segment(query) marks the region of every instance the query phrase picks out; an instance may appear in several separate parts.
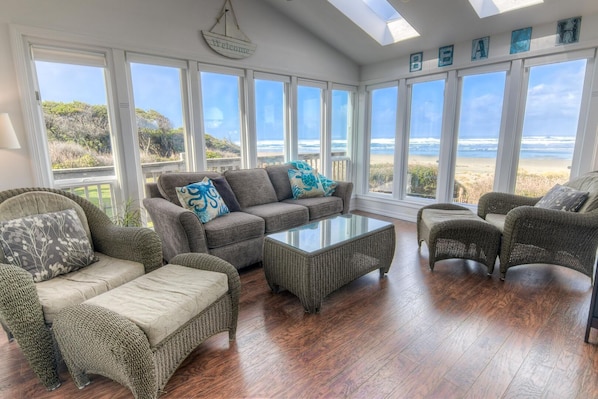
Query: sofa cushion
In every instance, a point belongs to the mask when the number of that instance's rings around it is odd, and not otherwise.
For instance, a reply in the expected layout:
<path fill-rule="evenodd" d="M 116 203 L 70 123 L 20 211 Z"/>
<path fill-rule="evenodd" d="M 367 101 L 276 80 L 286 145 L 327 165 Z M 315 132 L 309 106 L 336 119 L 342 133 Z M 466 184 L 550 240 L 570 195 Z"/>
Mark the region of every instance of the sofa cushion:
<path fill-rule="evenodd" d="M 92 298 L 84 303 L 103 307 L 113 311 L 127 318 L 137 325 L 146 335 L 150 345 L 154 347 L 198 315 L 221 297 L 228 292 L 228 279 L 226 274 L 176 265 L 169 264 L 101 295 Z"/>
<path fill-rule="evenodd" d="M 213 178 L 212 181 L 216 189 L 224 201 L 228 208 L 230 212 L 237 212 L 241 210 L 240 205 L 234 193 L 227 180 L 222 176 L 221 177 Z"/>
<path fill-rule="evenodd" d="M 265 168 L 277 195 L 278 201 L 281 201 L 292 198 L 293 196 L 290 183 L 288 174 L 288 170 L 292 168 L 289 164 L 283 164 L 281 165 L 270 165 Z"/>
<path fill-rule="evenodd" d="M 157 182 L 158 189 L 163 197 L 176 205 L 180 205 L 180 203 L 176 191 L 176 187 L 183 187 L 193 183 L 202 181 L 204 177 L 215 178 L 222 176 L 215 172 L 178 172 L 176 173 L 165 173 L 159 176 Z"/>
<path fill-rule="evenodd" d="M 69 209 L 60 211 L 34 215 L 4 221 L 0 221 L 0 242 L 6 261 L 11 264 L 22 268 L 31 274 L 34 282 L 41 282 L 85 267 L 96 261 L 92 247 L 79 217 L 74 209 Z"/>
<path fill-rule="evenodd" d="M 307 208 L 300 205 L 281 202 L 274 202 L 263 205 L 258 205 L 244 209 L 245 212 L 261 217 L 265 222 L 265 233 L 267 234 L 296 227 L 306 223 L 309 221 L 309 212 Z"/>
<path fill-rule="evenodd" d="M 176 190 L 180 203 L 183 207 L 192 211 L 196 214 L 202 223 L 206 223 L 220 216 L 230 213 L 230 212 L 224 201 L 214 186 L 212 180 L 205 176 L 201 182 L 193 183 L 183 187 L 177 187 Z"/>
<path fill-rule="evenodd" d="M 258 205 L 278 202 L 275 190 L 265 169 L 263 168 L 256 168 L 254 169 L 227 170 L 224 174 L 238 200 L 242 210 L 245 211 L 246 208 Z"/>
<path fill-rule="evenodd" d="M 206 236 L 207 245 L 209 249 L 221 247 L 242 241 L 262 236 L 265 232 L 265 220 L 257 216 L 242 212 L 235 212 L 215 219 L 203 225 Z"/>
<path fill-rule="evenodd" d="M 304 206 L 308 208 L 310 220 L 315 220 L 341 213 L 343 209 L 343 202 L 341 198 L 332 196 L 328 197 L 307 198 L 295 200 L 293 199 L 283 200 L 284 203 L 294 204 Z"/>
<path fill-rule="evenodd" d="M 51 324 L 57 313 L 65 307 L 79 304 L 88 299 L 115 288 L 144 274 L 145 270 L 143 264 L 137 262 L 114 258 L 101 253 L 95 253 L 99 261 L 85 268 L 35 284 L 46 322 Z"/>

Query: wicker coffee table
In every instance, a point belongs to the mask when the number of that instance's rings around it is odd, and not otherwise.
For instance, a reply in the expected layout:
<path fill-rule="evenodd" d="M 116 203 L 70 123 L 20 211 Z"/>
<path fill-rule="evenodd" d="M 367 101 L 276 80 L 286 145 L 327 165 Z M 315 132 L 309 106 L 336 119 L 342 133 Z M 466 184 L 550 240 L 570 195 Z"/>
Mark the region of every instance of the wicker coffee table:
<path fill-rule="evenodd" d="M 279 233 L 271 234 L 265 238 L 264 247 L 263 266 L 266 278 L 271 289 L 276 293 L 281 289 L 285 289 L 298 296 L 307 313 L 319 312 L 323 299 L 330 293 L 361 276 L 379 268 L 381 278 L 388 272 L 394 255 L 395 245 L 395 231 L 392 223 L 372 218 L 351 214 L 341 215 Z"/>

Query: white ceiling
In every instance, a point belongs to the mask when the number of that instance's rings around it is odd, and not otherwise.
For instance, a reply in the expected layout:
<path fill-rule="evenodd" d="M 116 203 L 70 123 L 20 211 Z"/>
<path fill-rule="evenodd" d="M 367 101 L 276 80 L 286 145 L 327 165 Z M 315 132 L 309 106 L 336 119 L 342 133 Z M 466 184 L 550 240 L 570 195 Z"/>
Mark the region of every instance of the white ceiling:
<path fill-rule="evenodd" d="M 515 29 L 555 22 L 560 19 L 598 13 L 598 0 L 544 0 L 543 4 L 482 19 L 478 17 L 468 0 L 388 0 L 409 23 L 420 33 L 420 37 L 395 44 L 382 46 L 352 22 L 326 0 L 262 0 L 306 29 L 360 65 L 365 65 L 402 57 L 412 53 L 511 31 Z M 583 18 L 581 32 L 583 38 Z"/>

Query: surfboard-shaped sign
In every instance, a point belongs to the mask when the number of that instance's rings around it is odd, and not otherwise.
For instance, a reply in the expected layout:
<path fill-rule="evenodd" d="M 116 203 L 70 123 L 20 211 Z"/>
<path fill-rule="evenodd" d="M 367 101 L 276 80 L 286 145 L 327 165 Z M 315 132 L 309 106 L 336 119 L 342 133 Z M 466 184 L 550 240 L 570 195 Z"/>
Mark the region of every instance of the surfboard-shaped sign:
<path fill-rule="evenodd" d="M 228 58 L 239 59 L 246 58 L 252 55 L 256 49 L 257 45 L 251 42 L 249 38 L 242 32 L 239 26 L 230 0 L 225 0 L 224 4 L 220 13 L 217 18 L 216 24 L 208 31 L 202 31 L 202 34 L 207 44 L 216 52 Z"/>

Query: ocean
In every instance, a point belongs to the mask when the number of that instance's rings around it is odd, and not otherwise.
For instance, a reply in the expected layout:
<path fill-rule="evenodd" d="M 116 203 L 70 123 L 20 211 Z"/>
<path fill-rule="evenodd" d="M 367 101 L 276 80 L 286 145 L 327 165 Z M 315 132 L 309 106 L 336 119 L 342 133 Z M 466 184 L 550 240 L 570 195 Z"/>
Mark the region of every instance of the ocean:
<path fill-rule="evenodd" d="M 521 157 L 527 159 L 572 159 L 575 137 L 555 136 L 531 136 L 522 138 Z M 459 157 L 470 158 L 495 158 L 498 147 L 498 139 L 491 139 L 474 138 L 459 140 L 457 153 Z M 440 148 L 440 143 L 439 139 L 424 138 L 411 140 L 409 146 L 410 154 L 425 156 L 437 156 Z M 394 154 L 394 139 L 373 139 L 371 143 L 371 153 L 381 155 Z M 257 141 L 258 153 L 283 153 L 283 140 L 271 140 L 269 141 Z M 319 140 L 305 140 L 299 142 L 299 153 L 320 153 Z M 332 140 L 332 152 L 347 152 L 347 142 L 344 140 Z"/>

